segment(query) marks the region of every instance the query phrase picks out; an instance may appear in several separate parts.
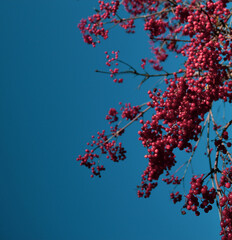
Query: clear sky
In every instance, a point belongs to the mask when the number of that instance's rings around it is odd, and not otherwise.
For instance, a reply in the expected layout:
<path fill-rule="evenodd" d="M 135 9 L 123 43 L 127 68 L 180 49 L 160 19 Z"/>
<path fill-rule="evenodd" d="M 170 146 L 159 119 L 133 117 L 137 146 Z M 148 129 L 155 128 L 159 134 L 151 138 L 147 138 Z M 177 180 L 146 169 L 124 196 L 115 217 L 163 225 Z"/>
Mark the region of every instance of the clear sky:
<path fill-rule="evenodd" d="M 139 126 L 131 126 L 127 131 L 128 136 L 123 138 L 123 142 L 128 152 L 128 158 L 122 163 L 106 163 L 106 169 L 101 179 L 90 179 L 90 172 L 74 160 L 78 155 L 84 153 L 85 145 L 96 132 L 108 127 L 104 117 L 111 106 L 117 107 L 119 101 L 128 102 L 137 105 L 147 101 L 146 91 L 155 84 L 147 82 L 141 90 L 136 89 L 141 79 L 128 77 L 123 85 L 115 84 L 107 76 L 95 73 L 94 69 L 105 69 L 105 51 L 120 50 L 120 58 L 138 66 L 142 57 L 149 52 L 146 36 L 139 30 L 139 34 L 127 36 L 122 31 L 114 30 L 110 39 L 95 48 L 84 44 L 80 33 L 76 27 L 80 19 L 92 14 L 97 1 L 93 0 L 42 0 L 38 1 L 20 0 L 2 0 L 0 10 L 1 37 L 0 42 L 1 53 L 0 82 L 0 130 L 1 136 L 0 149 L 0 207 L 1 211 L 0 222 L 0 240 L 126 240 L 131 239 L 166 240 L 175 239 L 182 240 L 209 239 L 214 240 L 219 239 L 219 222 L 217 210 L 197 217 L 191 212 L 184 216 L 180 214 L 181 204 L 174 206 L 169 197 L 171 189 L 166 188 L 162 185 L 154 191 L 149 199 L 137 199 L 136 187 L 140 182 L 140 177 L 146 165 L 144 157 L 145 152 L 138 139 Z M 177 154 L 178 159 L 183 162 L 187 159 Z M 198 155 L 198 160 L 207 161 L 202 156 Z"/>

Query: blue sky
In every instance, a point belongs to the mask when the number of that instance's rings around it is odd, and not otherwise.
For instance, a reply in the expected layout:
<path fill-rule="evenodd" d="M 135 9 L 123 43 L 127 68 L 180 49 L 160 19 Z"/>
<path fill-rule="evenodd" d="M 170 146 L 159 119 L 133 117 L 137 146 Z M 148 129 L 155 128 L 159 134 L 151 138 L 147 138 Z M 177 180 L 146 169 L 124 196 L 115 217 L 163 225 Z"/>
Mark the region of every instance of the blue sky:
<path fill-rule="evenodd" d="M 103 69 L 105 61 L 104 51 L 119 50 L 121 59 L 138 65 L 142 57 L 149 52 L 147 38 L 139 28 L 136 36 L 123 34 L 123 30 L 114 30 L 110 39 L 95 48 L 84 44 L 80 33 L 76 27 L 80 19 L 92 14 L 97 1 L 93 0 L 57 0 L 41 1 L 17 0 L 2 0 L 0 12 L 1 38 L 0 99 L 1 131 L 0 204 L 1 211 L 0 224 L 0 239 L 5 240 L 78 240 L 124 240 L 131 239 L 135 240 L 146 239 L 162 240 L 207 239 L 215 240 L 219 238 L 219 222 L 217 210 L 197 217 L 190 212 L 183 217 L 180 212 L 181 204 L 174 206 L 169 198 L 170 190 L 162 186 L 154 191 L 149 199 L 137 199 L 136 188 L 146 164 L 144 157 L 145 152 L 138 139 L 139 126 L 131 126 L 127 131 L 127 136 L 122 139 L 128 152 L 126 161 L 119 163 L 106 163 L 107 170 L 100 179 L 90 179 L 90 172 L 75 161 L 77 156 L 84 153 L 85 145 L 96 132 L 108 127 L 104 117 L 111 106 L 118 106 L 118 101 L 127 102 L 137 105 L 147 101 L 146 91 L 155 84 L 147 82 L 140 90 L 136 89 L 140 80 L 129 76 L 123 85 L 115 84 L 107 76 L 95 73 L 95 69 Z M 177 155 L 178 160 L 185 162 L 187 156 Z M 198 160 L 203 158 L 199 153 Z M 204 164 L 198 161 L 200 167 Z"/>

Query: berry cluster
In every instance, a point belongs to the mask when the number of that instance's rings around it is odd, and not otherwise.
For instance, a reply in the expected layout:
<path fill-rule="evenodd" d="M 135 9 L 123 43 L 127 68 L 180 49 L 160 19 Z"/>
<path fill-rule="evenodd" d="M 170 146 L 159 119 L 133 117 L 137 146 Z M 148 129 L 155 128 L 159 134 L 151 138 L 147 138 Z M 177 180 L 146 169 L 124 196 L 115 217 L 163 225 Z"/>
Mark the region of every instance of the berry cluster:
<path fill-rule="evenodd" d="M 121 143 L 117 143 L 119 144 L 117 145 L 115 140 L 109 141 L 108 137 L 105 135 L 105 131 L 100 132 L 96 133 L 98 134 L 97 140 L 93 140 L 96 138 L 92 136 L 93 139 L 91 143 L 87 143 L 87 145 L 89 145 L 94 149 L 90 150 L 86 149 L 85 152 L 87 153 L 83 156 L 79 155 L 77 159 L 75 160 L 80 161 L 81 161 L 80 165 L 83 165 L 87 167 L 87 168 L 91 168 L 92 173 L 91 177 L 96 176 L 102 177 L 101 176 L 100 172 L 106 169 L 104 167 L 103 165 L 99 166 L 99 159 L 99 155 L 94 153 L 95 149 L 100 148 L 101 152 L 102 155 L 105 154 L 107 159 L 111 159 L 112 161 L 117 162 L 126 158 L 125 152 L 126 154 L 126 152 Z M 96 164 L 95 159 L 97 159 L 98 161 Z"/>
<path fill-rule="evenodd" d="M 112 78 L 114 78 L 113 82 L 114 80 L 115 84 L 116 82 L 121 83 L 123 82 L 123 79 L 121 78 L 119 79 L 115 78 L 115 75 L 119 72 L 118 65 L 118 55 L 119 51 L 112 51 L 112 53 L 110 53 L 114 56 L 110 58 L 110 56 L 107 51 L 105 52 L 107 61 L 106 60 L 106 64 L 109 68 L 113 63 L 115 64 L 115 68 L 113 70 L 111 67 L 109 70 L 111 79 Z"/>
<path fill-rule="evenodd" d="M 108 33 L 109 31 L 105 29 L 102 20 L 109 19 L 115 16 L 119 6 L 119 0 L 115 0 L 117 1 L 111 1 L 111 5 L 110 3 L 106 3 L 103 1 L 99 1 L 99 4 L 100 10 L 97 10 L 97 13 L 92 16 L 88 17 L 88 20 L 84 19 L 83 18 L 79 24 L 78 23 L 78 28 L 80 29 L 83 36 L 84 41 L 89 44 L 92 44 L 93 47 L 97 46 L 96 45 L 96 43 L 100 43 L 99 36 L 103 37 L 103 39 L 107 39 L 108 37 Z"/>
<path fill-rule="evenodd" d="M 198 217 L 200 214 L 200 212 L 198 210 L 199 207 L 205 210 L 203 211 L 206 213 L 208 213 L 211 209 L 212 211 L 212 205 L 214 202 L 216 198 L 216 191 L 214 188 L 208 189 L 207 185 L 203 185 L 203 175 L 201 175 L 201 177 L 194 176 L 192 179 L 191 183 L 191 187 L 189 192 L 186 197 L 186 204 L 185 206 L 187 210 L 192 210 Z"/>
<path fill-rule="evenodd" d="M 113 137 L 117 137 L 122 135 L 126 130 L 122 128 L 119 128 L 119 124 L 117 123 L 119 119 L 117 110 L 115 108 L 111 108 L 106 116 L 106 120 L 108 120 L 110 125 L 115 124 L 109 128 L 111 133 L 110 137 L 106 137 L 104 129 L 102 132 L 98 132 L 97 141 L 93 135 L 92 138 L 92 143 L 88 142 L 87 145 L 90 146 L 91 150 L 87 149 L 84 151 L 86 152 L 84 156 L 79 155 L 76 161 L 81 161 L 80 165 L 83 165 L 90 169 L 91 168 L 92 173 L 91 177 L 96 176 L 101 177 L 100 171 L 105 170 L 104 166 L 98 164 L 100 163 L 99 154 L 94 153 L 98 148 L 101 150 L 101 154 L 106 156 L 107 159 L 111 159 L 112 161 L 117 162 L 126 158 L 125 154 L 126 152 L 122 146 L 122 142 L 117 145 L 115 140 L 110 141 Z M 138 115 L 140 112 L 141 106 L 133 106 L 129 103 L 124 105 L 124 107 L 120 101 L 121 109 L 120 108 L 121 113 L 121 118 L 128 120 L 134 120 L 135 117 L 139 117 Z M 95 162 L 97 158 L 97 163 Z"/>
<path fill-rule="evenodd" d="M 163 178 L 162 181 L 166 182 L 168 184 L 179 185 L 181 182 L 183 180 L 178 178 L 180 177 L 176 176 L 176 177 L 173 175 L 172 175 L 168 178 Z"/>
<path fill-rule="evenodd" d="M 125 118 L 127 120 L 133 120 L 140 112 L 140 107 L 138 106 L 133 106 L 132 108 L 130 103 L 127 104 L 127 103 L 123 106 L 122 106 L 120 110 L 122 111 L 122 112 L 121 116 L 123 120 Z"/>
<path fill-rule="evenodd" d="M 219 187 L 221 188 L 221 192 L 223 195 L 221 193 L 221 198 L 220 199 L 219 204 L 221 208 L 221 221 L 220 226 L 221 224 L 221 230 L 220 235 L 222 235 L 222 240 L 231 240 L 232 238 L 232 198 L 231 185 L 232 179 L 232 167 L 228 167 L 222 171 L 222 175 L 220 179 L 220 182 Z M 223 188 L 224 190 L 223 192 L 222 190 Z"/>
<path fill-rule="evenodd" d="M 171 200 L 172 199 L 174 204 L 176 204 L 176 203 L 181 201 L 182 199 L 182 195 L 178 192 L 174 193 L 171 193 L 170 196 Z"/>
<path fill-rule="evenodd" d="M 139 14 L 147 12 L 151 13 L 158 10 L 157 9 L 157 8 L 159 4 L 159 1 L 149 0 L 124 0 L 123 3 L 127 12 L 134 16 L 141 15 Z"/>
<path fill-rule="evenodd" d="M 144 30 L 151 32 L 149 34 L 151 40 L 153 40 L 155 36 L 158 36 L 164 34 L 166 31 L 166 29 L 168 25 L 168 23 L 160 19 L 158 20 L 157 21 L 155 16 L 153 16 L 147 21 L 146 22 L 144 26 Z"/>
<path fill-rule="evenodd" d="M 164 61 L 165 61 L 168 56 L 169 55 L 165 53 L 167 52 L 162 48 L 155 47 L 157 48 L 152 47 L 152 49 L 151 47 L 152 51 L 158 60 L 163 62 Z"/>
<path fill-rule="evenodd" d="M 220 182 L 219 187 L 225 187 L 226 189 L 230 189 L 232 180 L 232 166 L 229 168 L 227 168 L 222 171 L 222 175 L 220 179 Z M 231 200 L 231 204 L 232 206 L 232 202 Z M 225 205 L 220 205 L 223 206 Z"/>
<path fill-rule="evenodd" d="M 120 22 L 119 20 L 120 24 L 120 26 L 126 30 L 126 33 L 133 33 L 131 34 L 135 33 L 135 30 L 133 30 L 135 27 L 134 23 L 134 19 L 130 19 L 128 20 Z"/>
<path fill-rule="evenodd" d="M 137 194 L 139 198 L 142 197 L 146 198 L 150 197 L 150 195 L 153 188 L 154 190 L 155 186 L 156 188 L 158 184 L 156 183 L 146 183 L 142 181 L 141 184 L 141 186 L 137 186 L 140 190 L 137 191 Z"/>
<path fill-rule="evenodd" d="M 110 109 L 107 116 L 106 115 L 106 120 L 110 120 L 109 123 L 110 124 L 111 124 L 118 121 L 118 116 L 117 115 L 118 113 L 115 108 L 110 108 Z"/>
<path fill-rule="evenodd" d="M 144 59 L 141 59 L 142 62 L 141 67 L 143 69 L 145 69 L 146 61 L 148 60 Z"/>

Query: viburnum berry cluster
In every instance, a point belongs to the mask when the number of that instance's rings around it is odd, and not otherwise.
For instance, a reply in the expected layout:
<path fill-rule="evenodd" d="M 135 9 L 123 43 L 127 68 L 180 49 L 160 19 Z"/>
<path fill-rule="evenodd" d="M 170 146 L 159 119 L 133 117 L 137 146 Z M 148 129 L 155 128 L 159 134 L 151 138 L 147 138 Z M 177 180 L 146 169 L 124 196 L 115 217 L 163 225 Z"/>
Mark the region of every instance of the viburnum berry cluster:
<path fill-rule="evenodd" d="M 172 199 L 174 204 L 181 201 L 182 199 L 182 195 L 178 192 L 174 193 L 176 194 L 172 193 L 170 195 L 171 200 Z"/>
<path fill-rule="evenodd" d="M 207 213 L 211 210 L 212 210 L 212 205 L 215 201 L 216 196 L 216 192 L 215 188 L 208 189 L 207 185 L 203 185 L 203 175 L 202 173 L 201 177 L 194 176 L 190 182 L 191 186 L 189 193 L 186 196 L 186 203 L 184 207 L 186 207 L 187 210 L 191 210 L 195 212 L 196 216 L 199 216 L 200 214 L 199 210 L 197 209 L 201 208 L 204 209 L 204 212 Z"/>
<path fill-rule="evenodd" d="M 138 133 L 139 139 L 147 152 L 145 156 L 148 165 L 141 176 L 141 182 L 138 186 L 138 197 L 149 197 L 152 190 L 158 186 L 162 174 L 167 177 L 161 179 L 169 185 L 173 184 L 175 189 L 186 181 L 188 168 L 199 145 L 202 135 L 206 134 L 207 141 L 205 145 L 206 157 L 209 163 L 209 167 L 205 173 L 199 172 L 191 177 L 189 193 L 172 192 L 170 196 L 174 203 L 184 201 L 181 213 L 186 214 L 186 210 L 193 211 L 197 217 L 202 212 L 208 213 L 216 205 L 219 211 L 221 222 L 221 235 L 223 240 L 232 239 L 232 193 L 231 189 L 232 177 L 232 158 L 231 153 L 232 138 L 231 134 L 232 116 L 228 116 L 230 120 L 223 124 L 215 119 L 212 109 L 217 101 L 222 101 L 231 107 L 232 99 L 232 75 L 231 64 L 232 50 L 231 5 L 229 0 L 202 1 L 196 0 L 125 0 L 117 1 L 99 1 L 99 7 L 94 15 L 82 20 L 78 25 L 85 42 L 95 47 L 101 38 L 107 39 L 114 26 L 122 27 L 129 33 L 136 33 L 136 23 L 142 22 L 144 29 L 148 36 L 152 57 L 146 56 L 139 61 L 141 67 L 139 70 L 119 58 L 118 51 L 106 52 L 106 65 L 110 67 L 109 71 L 95 71 L 108 74 L 116 82 L 121 83 L 126 80 L 121 78 L 121 74 L 131 74 L 141 78 L 140 86 L 149 79 L 163 78 L 163 89 L 154 88 L 148 91 L 148 101 L 144 104 L 133 106 L 129 103 L 121 106 L 119 110 L 111 107 L 106 118 L 110 125 L 109 136 L 105 135 L 105 131 L 98 132 L 97 140 L 88 143 L 90 149 L 86 149 L 85 155 L 80 155 L 76 160 L 92 170 L 92 176 L 101 176 L 100 172 L 106 168 L 101 164 L 102 158 L 97 152 L 98 151 L 108 159 L 117 162 L 126 158 L 124 149 L 121 142 L 117 143 L 115 139 L 119 138 L 132 123 L 137 122 L 142 126 Z M 189 159 L 176 170 L 174 174 L 169 173 L 179 164 L 174 152 L 183 150 L 190 155 Z M 165 62 L 172 57 L 175 64 L 178 58 L 179 68 L 174 72 L 167 72 Z M 146 119 L 144 115 L 149 111 L 151 117 Z M 175 176 L 183 171 L 182 176 Z"/>
<path fill-rule="evenodd" d="M 112 55 L 114 55 L 114 56 L 110 58 L 110 56 L 107 51 L 105 52 L 107 61 L 106 64 L 108 67 L 112 67 L 112 64 L 115 64 L 115 68 L 114 69 L 110 68 L 109 70 L 111 79 L 112 78 L 113 78 L 115 79 L 113 80 L 116 84 L 116 82 L 121 83 L 123 82 L 123 79 L 122 78 L 116 79 L 118 78 L 114 78 L 117 74 L 119 72 L 118 63 L 118 51 L 112 51 Z M 96 71 L 98 71 L 97 69 Z"/>

